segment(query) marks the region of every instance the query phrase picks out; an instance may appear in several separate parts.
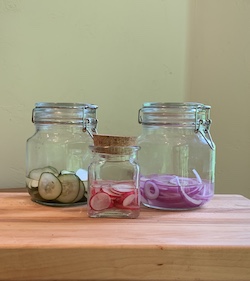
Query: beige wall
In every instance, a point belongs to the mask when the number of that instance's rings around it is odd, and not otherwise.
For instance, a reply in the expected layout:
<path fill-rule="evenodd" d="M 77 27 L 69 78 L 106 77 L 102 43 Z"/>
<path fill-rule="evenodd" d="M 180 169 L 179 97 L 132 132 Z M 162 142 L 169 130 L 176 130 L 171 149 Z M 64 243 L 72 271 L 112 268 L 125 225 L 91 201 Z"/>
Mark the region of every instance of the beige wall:
<path fill-rule="evenodd" d="M 217 145 L 217 157 L 216 184 L 217 192 L 243 194 L 250 198 L 250 186 L 249 182 L 250 166 L 250 109 L 249 111 L 250 100 L 250 1 L 238 0 L 200 0 L 194 1 L 190 7 L 190 28 L 189 37 L 191 49 L 190 48 L 188 79 L 189 84 L 188 89 L 188 97 L 194 100 L 200 100 L 212 106 L 212 116 L 213 122 L 211 127 L 214 140 Z"/>
<path fill-rule="evenodd" d="M 249 47 L 250 1 L 172 0 L 30 0 L 0 0 L 0 91 L 1 95 L 0 110 L 1 140 L 0 152 L 2 161 L 0 176 L 0 187 L 15 187 L 24 185 L 25 161 L 25 141 L 35 131 L 31 119 L 31 112 L 35 102 L 42 101 L 67 102 L 90 102 L 98 104 L 99 132 L 115 134 L 140 134 L 140 127 L 137 123 L 137 112 L 144 101 L 181 101 L 190 100 L 212 104 L 212 132 L 217 145 L 217 192 L 241 193 L 250 196 L 247 175 L 249 168 L 249 139 L 247 102 L 249 102 Z"/>

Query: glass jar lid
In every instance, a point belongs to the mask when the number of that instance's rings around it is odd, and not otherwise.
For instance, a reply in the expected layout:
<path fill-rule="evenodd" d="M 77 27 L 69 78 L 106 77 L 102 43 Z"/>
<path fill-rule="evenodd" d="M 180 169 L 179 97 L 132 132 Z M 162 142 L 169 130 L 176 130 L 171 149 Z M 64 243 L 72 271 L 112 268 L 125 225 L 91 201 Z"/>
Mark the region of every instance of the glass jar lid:
<path fill-rule="evenodd" d="M 91 124 L 95 127 L 97 122 L 96 117 L 96 110 L 98 107 L 97 105 L 85 103 L 54 103 L 40 102 L 36 103 L 32 113 L 32 122 L 38 124 L 51 124 L 55 123 L 66 124 Z"/>
<path fill-rule="evenodd" d="M 185 127 L 194 126 L 198 126 L 200 120 L 204 120 L 209 118 L 210 109 L 211 107 L 207 105 L 200 103 L 189 102 L 181 103 L 171 103 L 149 102 L 145 102 L 140 110 L 139 108 L 138 117 L 138 123 L 145 125 L 158 125 L 181 126 Z"/>

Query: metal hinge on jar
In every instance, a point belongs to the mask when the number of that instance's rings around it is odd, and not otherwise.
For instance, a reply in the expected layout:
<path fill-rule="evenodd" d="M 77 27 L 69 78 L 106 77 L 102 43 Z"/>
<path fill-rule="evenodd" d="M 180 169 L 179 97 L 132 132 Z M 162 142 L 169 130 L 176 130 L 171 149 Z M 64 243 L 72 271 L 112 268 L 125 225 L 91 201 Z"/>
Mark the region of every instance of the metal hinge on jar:
<path fill-rule="evenodd" d="M 86 118 L 85 117 L 84 122 L 83 132 L 87 132 L 90 136 L 92 138 L 93 138 L 93 134 L 97 134 L 97 130 L 96 129 L 98 121 L 97 119 L 93 118 Z"/>
<path fill-rule="evenodd" d="M 195 133 L 197 133 L 199 132 L 203 137 L 207 143 L 210 147 L 210 148 L 214 150 L 215 148 L 215 146 L 210 133 L 210 126 L 212 122 L 210 118 L 209 120 L 208 112 L 206 110 L 206 119 L 199 119 L 198 117 L 198 113 L 201 111 L 199 107 L 196 108 L 195 117 Z"/>

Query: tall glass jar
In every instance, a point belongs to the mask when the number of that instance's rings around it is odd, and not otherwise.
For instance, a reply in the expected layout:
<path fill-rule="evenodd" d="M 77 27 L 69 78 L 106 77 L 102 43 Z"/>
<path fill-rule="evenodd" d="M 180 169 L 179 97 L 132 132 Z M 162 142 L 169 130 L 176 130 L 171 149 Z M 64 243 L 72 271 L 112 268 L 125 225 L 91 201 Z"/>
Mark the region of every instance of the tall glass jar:
<path fill-rule="evenodd" d="M 96 112 L 97 106 L 92 104 L 70 103 L 36 103 L 32 113 L 32 121 L 35 125 L 36 130 L 33 136 L 28 139 L 26 145 L 26 187 L 33 201 L 46 205 L 57 206 L 65 206 L 75 204 L 81 204 L 87 201 L 86 194 L 87 170 L 91 160 L 91 154 L 89 151 L 89 145 L 93 144 L 92 134 L 96 133 L 96 124 L 97 126 Z"/>
<path fill-rule="evenodd" d="M 211 124 L 210 115 L 210 106 L 198 103 L 144 103 L 138 114 L 138 121 L 142 126 L 142 132 L 138 139 L 137 143 L 141 148 L 138 154 L 138 159 L 141 171 L 140 183 L 141 197 L 142 202 L 145 206 L 158 209 L 169 210 L 185 210 L 197 208 L 203 205 L 213 197 L 214 193 L 215 163 L 215 145 L 211 137 L 209 129 Z"/>
<path fill-rule="evenodd" d="M 140 211 L 139 184 L 139 167 L 136 161 L 137 157 L 137 152 L 139 148 L 135 146 L 128 146 L 125 145 L 121 146 L 92 146 L 90 147 L 93 153 L 93 160 L 89 167 L 89 174 L 88 178 L 89 182 L 88 201 L 88 213 L 89 217 L 104 217 L 127 218 L 138 218 Z"/>

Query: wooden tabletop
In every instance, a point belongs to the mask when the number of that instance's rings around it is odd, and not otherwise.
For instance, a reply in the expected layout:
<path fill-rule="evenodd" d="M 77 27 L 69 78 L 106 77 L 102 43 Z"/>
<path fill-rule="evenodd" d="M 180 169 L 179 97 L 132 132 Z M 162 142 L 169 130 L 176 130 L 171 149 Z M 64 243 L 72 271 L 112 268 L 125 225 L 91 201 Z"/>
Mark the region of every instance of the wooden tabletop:
<path fill-rule="evenodd" d="M 139 218 L 135 219 L 87 218 L 86 206 L 68 207 L 63 208 L 43 206 L 31 201 L 29 195 L 25 192 L 0 192 L 0 280 L 20 280 L 24 281 L 57 280 L 70 281 L 91 280 L 95 281 L 108 280 L 123 281 L 127 280 L 178 281 L 250 281 L 250 200 L 240 195 L 215 195 L 213 200 L 198 210 L 175 212 L 155 210 L 143 207 Z"/>

